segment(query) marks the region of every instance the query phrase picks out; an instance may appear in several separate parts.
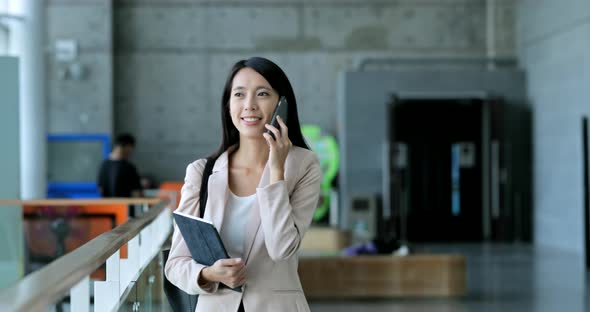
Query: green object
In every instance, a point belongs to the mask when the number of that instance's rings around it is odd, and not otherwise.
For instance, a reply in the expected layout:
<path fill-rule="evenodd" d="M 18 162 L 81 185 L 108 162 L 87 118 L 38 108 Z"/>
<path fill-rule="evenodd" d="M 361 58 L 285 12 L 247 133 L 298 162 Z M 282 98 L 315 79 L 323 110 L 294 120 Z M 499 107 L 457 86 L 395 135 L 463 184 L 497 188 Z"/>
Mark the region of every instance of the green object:
<path fill-rule="evenodd" d="M 329 213 L 330 201 L 330 196 L 332 188 L 332 183 L 338 173 L 339 165 L 339 152 L 336 140 L 333 136 L 327 135 L 322 135 L 322 132 L 319 126 L 311 125 L 302 125 L 302 132 L 307 142 L 311 148 L 318 156 L 322 173 L 320 200 L 320 204 L 314 213 L 313 220 L 317 222 L 323 219 Z"/>

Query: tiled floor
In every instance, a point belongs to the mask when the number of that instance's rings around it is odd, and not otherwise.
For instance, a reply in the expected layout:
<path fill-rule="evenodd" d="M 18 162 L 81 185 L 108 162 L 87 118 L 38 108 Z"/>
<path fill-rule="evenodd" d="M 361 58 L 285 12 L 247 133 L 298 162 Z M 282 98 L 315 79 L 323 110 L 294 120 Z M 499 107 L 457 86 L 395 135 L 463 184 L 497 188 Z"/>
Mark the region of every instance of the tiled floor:
<path fill-rule="evenodd" d="M 373 311 L 378 312 L 451 311 L 455 312 L 472 311 L 484 312 L 491 311 L 511 312 L 531 311 L 590 312 L 590 275 L 584 272 L 583 259 L 578 256 L 553 250 L 540 250 L 527 245 L 454 245 L 422 246 L 418 248 L 438 252 L 455 252 L 467 255 L 467 280 L 468 293 L 464 298 L 448 300 L 433 299 L 415 300 L 342 301 L 310 301 L 311 310 L 315 312 L 346 312 L 359 311 L 368 312 Z"/>
<path fill-rule="evenodd" d="M 552 250 L 534 248 L 528 245 L 454 244 L 456 245 L 440 245 L 418 246 L 416 250 L 427 250 L 431 252 L 453 252 L 467 255 L 467 282 L 468 294 L 463 298 L 446 300 L 434 299 L 360 300 L 334 301 L 310 301 L 310 307 L 313 312 L 438 312 L 465 312 L 469 311 L 486 312 L 492 311 L 507 312 L 547 311 L 568 312 L 590 312 L 590 274 L 584 272 L 582 257 L 571 254 Z M 169 312 L 168 307 L 158 305 L 153 307 L 152 311 Z"/>

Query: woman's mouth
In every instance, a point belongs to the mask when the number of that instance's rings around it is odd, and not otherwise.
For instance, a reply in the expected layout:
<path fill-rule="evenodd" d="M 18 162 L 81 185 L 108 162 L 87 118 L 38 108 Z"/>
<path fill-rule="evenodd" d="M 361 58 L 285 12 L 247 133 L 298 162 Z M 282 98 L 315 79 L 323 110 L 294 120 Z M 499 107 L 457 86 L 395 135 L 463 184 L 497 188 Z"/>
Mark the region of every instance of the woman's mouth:
<path fill-rule="evenodd" d="M 240 118 L 242 122 L 242 123 L 248 126 L 257 125 L 263 119 L 259 117 L 242 117 Z"/>

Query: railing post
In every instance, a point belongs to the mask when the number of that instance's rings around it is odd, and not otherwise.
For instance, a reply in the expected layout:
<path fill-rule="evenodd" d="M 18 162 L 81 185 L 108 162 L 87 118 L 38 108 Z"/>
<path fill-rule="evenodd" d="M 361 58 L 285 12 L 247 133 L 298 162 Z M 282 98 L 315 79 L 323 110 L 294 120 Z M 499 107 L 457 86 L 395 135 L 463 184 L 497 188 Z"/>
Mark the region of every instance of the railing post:
<path fill-rule="evenodd" d="M 168 237 L 169 233 L 171 230 L 172 220 L 171 211 L 165 208 L 156 219 L 154 223 L 156 233 L 160 234 L 159 240 L 157 246 L 159 248 L 165 242 Z"/>
<path fill-rule="evenodd" d="M 153 237 L 151 229 L 151 224 L 147 226 L 146 226 L 139 234 L 141 238 L 140 241 L 140 265 L 141 267 L 145 266 L 149 262 L 152 255 L 151 249 L 151 245 L 153 241 Z"/>
<path fill-rule="evenodd" d="M 128 255 L 127 259 L 121 259 L 121 281 L 123 285 L 129 285 L 134 277 L 138 271 L 140 267 L 140 258 L 139 234 L 138 234 L 128 242 Z"/>
<path fill-rule="evenodd" d="M 71 311 L 90 312 L 90 283 L 89 276 L 87 276 L 84 278 L 70 290 Z"/>
<path fill-rule="evenodd" d="M 120 282 L 120 250 L 117 250 L 112 256 L 107 259 L 106 266 L 106 281 Z M 119 291 L 119 289 L 116 290 Z"/>
<path fill-rule="evenodd" d="M 122 285 L 121 287 L 120 268 L 120 250 L 117 250 L 112 256 L 107 259 L 106 266 L 106 281 L 97 281 L 94 283 L 95 311 L 109 311 L 118 303 L 120 296 Z"/>

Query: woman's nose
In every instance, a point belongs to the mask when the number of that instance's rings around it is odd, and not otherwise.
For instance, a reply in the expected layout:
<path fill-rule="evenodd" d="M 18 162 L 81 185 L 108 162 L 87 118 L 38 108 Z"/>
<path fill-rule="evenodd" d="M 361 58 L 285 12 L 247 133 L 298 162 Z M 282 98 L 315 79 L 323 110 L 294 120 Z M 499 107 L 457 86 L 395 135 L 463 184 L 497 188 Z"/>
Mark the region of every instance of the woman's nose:
<path fill-rule="evenodd" d="M 255 98 L 249 97 L 248 98 L 244 104 L 244 108 L 247 110 L 256 110 L 257 108 L 257 103 Z"/>

